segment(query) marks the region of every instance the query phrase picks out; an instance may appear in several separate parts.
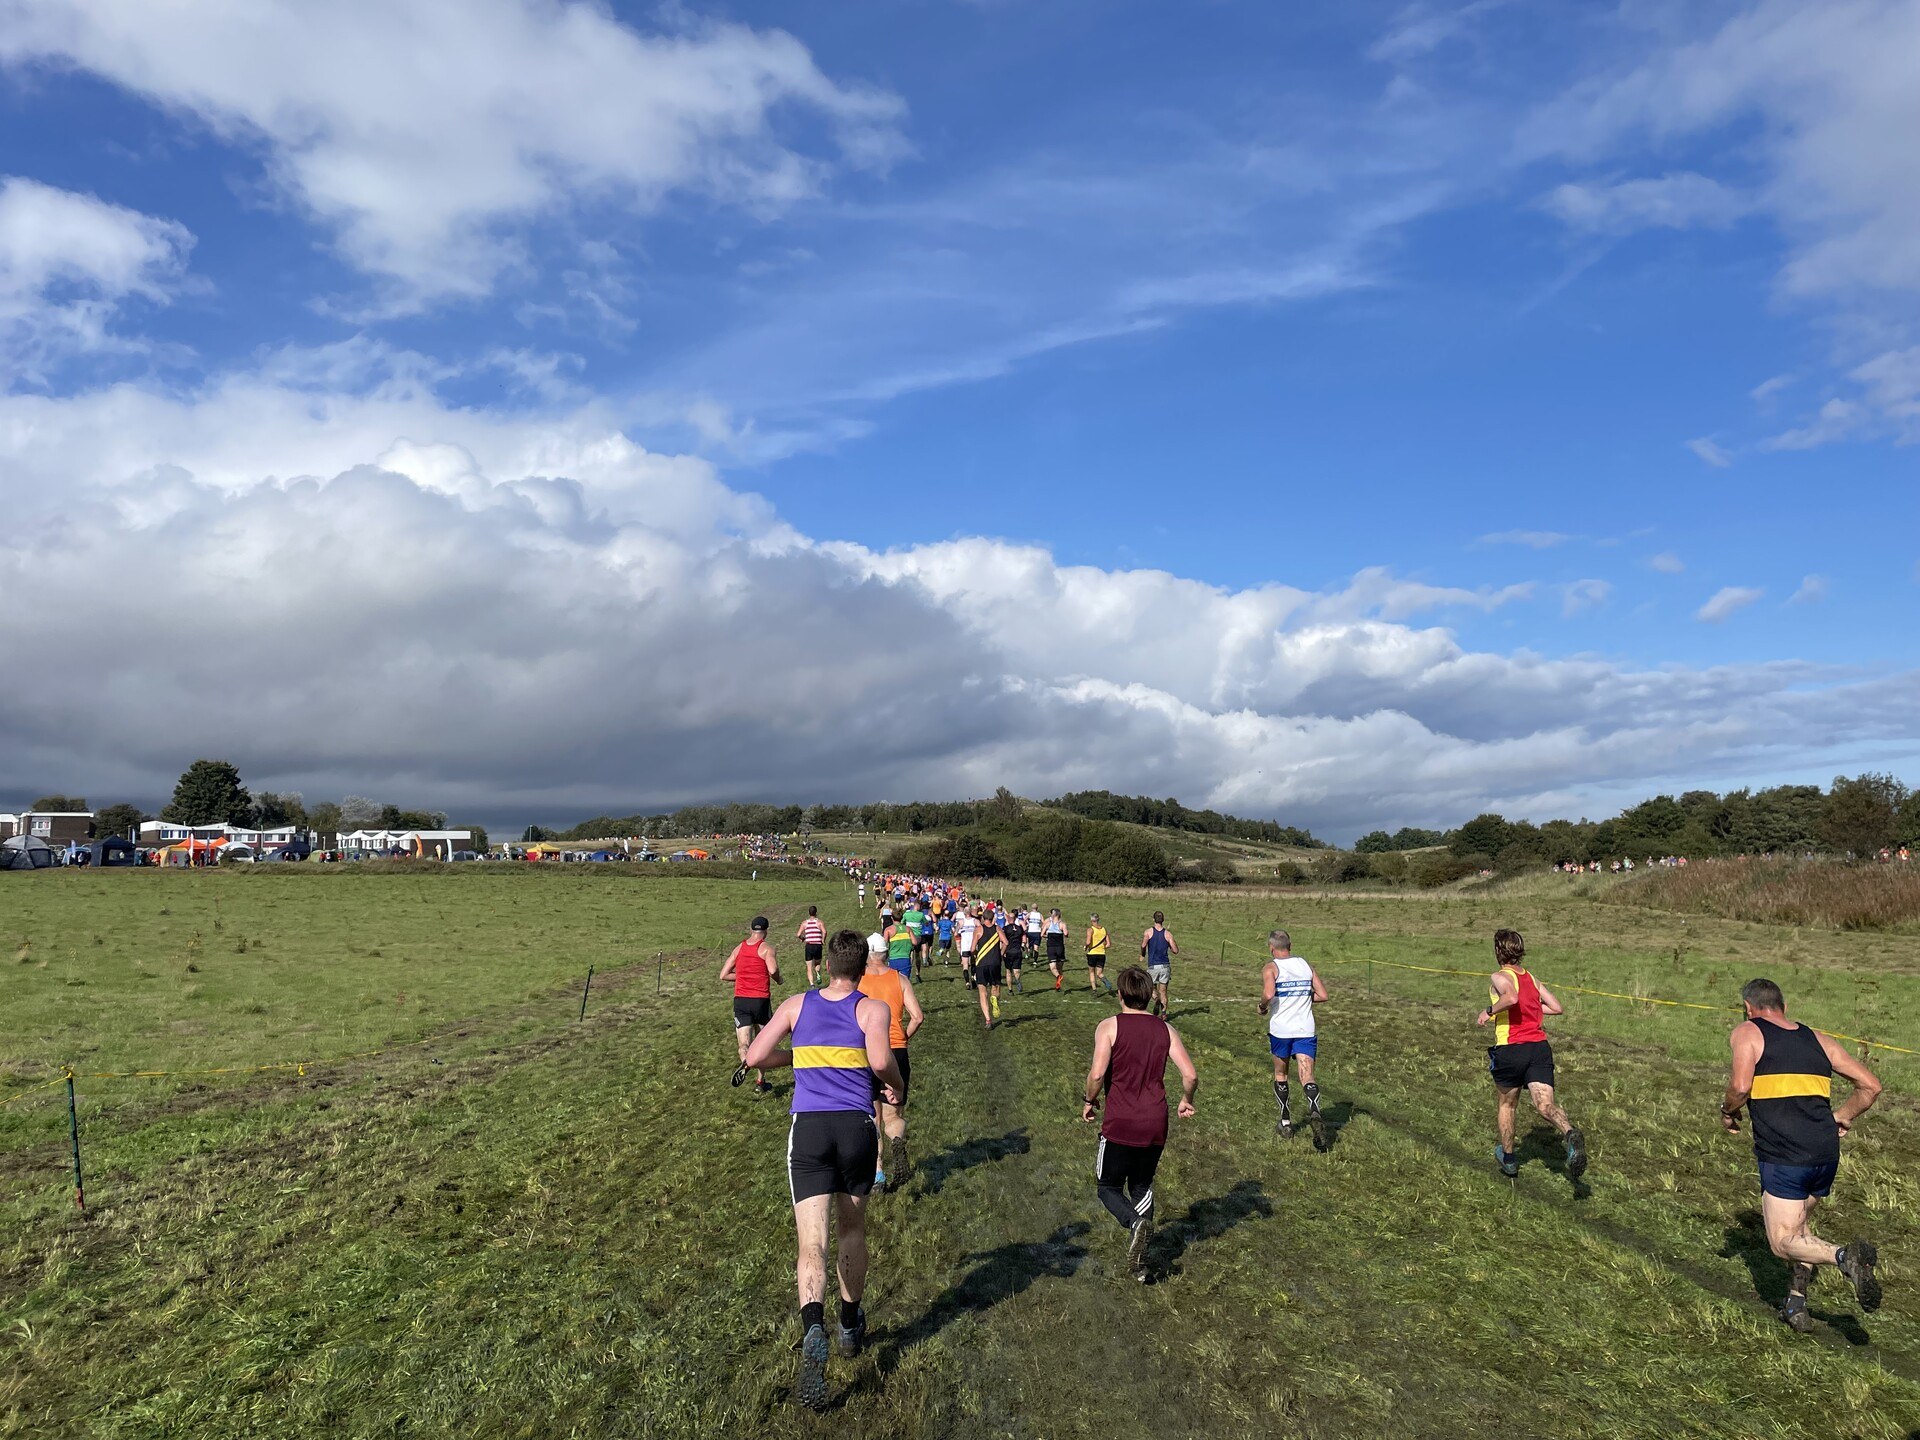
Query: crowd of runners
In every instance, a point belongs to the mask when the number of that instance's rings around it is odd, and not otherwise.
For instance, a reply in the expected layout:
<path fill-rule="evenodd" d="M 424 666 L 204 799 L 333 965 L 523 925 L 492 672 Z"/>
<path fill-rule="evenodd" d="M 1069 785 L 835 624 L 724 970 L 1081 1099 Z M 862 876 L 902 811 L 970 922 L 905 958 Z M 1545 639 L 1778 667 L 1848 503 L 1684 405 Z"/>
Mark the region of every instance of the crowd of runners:
<path fill-rule="evenodd" d="M 856 1357 L 866 1343 L 867 1207 L 871 1195 L 901 1189 L 911 1174 L 907 1119 L 913 1038 L 927 1018 L 916 989 L 931 967 L 958 967 L 953 979 L 973 990 L 985 1030 L 999 1025 L 1002 997 L 1023 994 L 1024 969 L 1044 961 L 1055 992 L 1065 989 L 1069 928 L 1060 910 L 975 897 L 953 881 L 865 872 L 853 876 L 862 917 L 873 900 L 875 929 L 829 932 L 814 905 L 795 933 L 805 957 L 806 988 L 773 1007 L 781 973 L 766 918 L 756 918 L 719 973 L 732 987 L 738 1062 L 733 1084 L 771 1094 L 766 1071 L 792 1066 L 794 1078 L 787 1160 L 798 1246 L 797 1273 L 802 1336 L 796 1398 L 815 1409 L 828 1401 L 827 1258 L 831 1237 L 836 1255 L 838 1353 Z M 1741 990 L 1747 1019 L 1731 1033 L 1732 1069 L 1719 1114 L 1729 1132 L 1751 1123 L 1768 1246 L 1793 1268 L 1780 1319 L 1798 1332 L 1813 1328 L 1806 1297 L 1817 1266 L 1832 1265 L 1849 1281 L 1863 1310 L 1880 1305 L 1876 1247 L 1863 1238 L 1838 1248 L 1811 1234 L 1811 1212 L 1834 1185 L 1841 1139 L 1881 1092 L 1875 1075 L 1831 1038 L 1789 1019 L 1777 984 L 1757 978 Z M 1078 938 L 1091 994 L 1118 1004 L 1095 1025 L 1080 1118 L 1098 1124 L 1094 1196 L 1126 1232 L 1125 1267 L 1131 1279 L 1148 1282 L 1156 1176 L 1169 1133 L 1168 1066 L 1180 1078 L 1175 1114 L 1193 1116 L 1199 1073 L 1168 1013 L 1173 961 L 1181 952 L 1163 913 L 1156 910 L 1138 940 L 1138 961 L 1105 978 L 1114 937 L 1094 913 Z M 1516 1119 L 1521 1093 L 1562 1138 L 1565 1174 L 1578 1185 L 1588 1166 L 1587 1140 L 1556 1099 L 1554 1056 L 1542 1022 L 1564 1011 L 1526 967 L 1524 938 L 1504 928 L 1494 934 L 1488 1005 L 1473 1018 L 1492 1032 L 1486 1058 L 1496 1100 L 1494 1161 L 1502 1176 L 1517 1176 Z M 1295 1134 L 1291 1084 L 1297 1078 L 1315 1148 L 1331 1145 L 1318 1082 L 1316 1007 L 1328 1001 L 1328 987 L 1282 929 L 1269 931 L 1256 1001 L 1269 1040 L 1278 1137 Z M 1831 1101 L 1835 1074 L 1853 1087 L 1838 1108 Z"/>

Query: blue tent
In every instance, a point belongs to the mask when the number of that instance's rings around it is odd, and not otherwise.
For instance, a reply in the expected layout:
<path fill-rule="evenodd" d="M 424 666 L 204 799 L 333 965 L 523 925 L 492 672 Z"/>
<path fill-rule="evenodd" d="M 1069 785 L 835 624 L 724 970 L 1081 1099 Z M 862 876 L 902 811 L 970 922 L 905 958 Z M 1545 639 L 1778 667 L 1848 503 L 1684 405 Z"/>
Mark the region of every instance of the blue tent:
<path fill-rule="evenodd" d="M 138 850 L 132 843 L 118 836 L 109 836 L 89 843 L 85 848 L 89 853 L 89 867 L 94 868 L 133 868 L 139 865 Z"/>
<path fill-rule="evenodd" d="M 51 869 L 58 864 L 57 852 L 41 837 L 29 835 L 15 835 L 0 843 L 0 870 L 32 870 Z"/>

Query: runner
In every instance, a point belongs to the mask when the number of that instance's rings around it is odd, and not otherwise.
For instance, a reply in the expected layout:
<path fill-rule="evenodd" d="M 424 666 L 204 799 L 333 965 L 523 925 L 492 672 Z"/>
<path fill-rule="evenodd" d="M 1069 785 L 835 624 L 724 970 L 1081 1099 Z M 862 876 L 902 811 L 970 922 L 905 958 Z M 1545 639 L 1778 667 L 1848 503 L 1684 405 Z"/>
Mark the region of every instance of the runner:
<path fill-rule="evenodd" d="M 876 1097 L 874 1104 L 885 1150 L 875 1177 L 875 1187 L 883 1191 L 901 1188 L 910 1176 L 904 1110 L 910 1083 L 909 1040 L 925 1021 L 912 982 L 895 970 L 886 958 L 869 953 L 859 987 L 862 993 L 889 1006 L 889 1042 L 901 1079 L 899 1103 L 890 1103 L 883 1097 Z"/>
<path fill-rule="evenodd" d="M 925 965 L 931 958 L 937 922 L 934 914 L 929 907 L 923 914 L 914 955 L 915 961 L 915 980 L 921 978 Z"/>
<path fill-rule="evenodd" d="M 788 1150 L 790 1188 L 798 1240 L 796 1274 L 803 1336 L 796 1398 L 816 1411 L 826 1405 L 825 1271 L 830 1210 L 837 1220 L 838 1340 L 842 1356 L 857 1356 L 865 1340 L 866 1320 L 862 1303 L 867 1279 L 866 1206 L 874 1181 L 879 1145 L 872 1107 L 876 1080 L 889 1104 L 903 1101 L 903 1082 L 889 1045 L 890 1013 L 885 1005 L 860 994 L 856 986 L 865 966 L 861 936 L 844 929 L 831 937 L 827 947 L 828 985 L 786 999 L 756 1039 L 747 1058 L 758 1068 L 796 1067 Z M 789 1034 L 794 1039 L 791 1051 L 778 1048 Z"/>
<path fill-rule="evenodd" d="M 1026 939 L 1024 927 L 1024 918 L 1018 911 L 1007 917 L 1001 928 L 1004 961 L 1012 992 L 1016 994 L 1022 993 L 1021 975 Z"/>
<path fill-rule="evenodd" d="M 954 928 L 954 918 L 950 910 L 942 912 L 937 922 L 937 926 L 940 962 L 943 968 L 951 962 Z"/>
<path fill-rule="evenodd" d="M 1862 1311 L 1878 1309 L 1882 1287 L 1875 1273 L 1877 1247 L 1861 1237 L 1838 1249 L 1810 1233 L 1813 1206 L 1830 1194 L 1840 1158 L 1840 1141 L 1878 1097 L 1882 1087 L 1876 1076 L 1831 1038 L 1787 1018 L 1782 992 L 1772 980 L 1754 979 L 1741 992 L 1747 1019 L 1731 1032 L 1732 1072 L 1721 1106 L 1721 1122 L 1729 1132 L 1738 1133 L 1740 1108 L 1749 1107 L 1762 1191 L 1762 1214 L 1770 1250 L 1793 1267 L 1780 1318 L 1798 1333 L 1812 1330 L 1806 1295 L 1817 1266 L 1832 1263 L 1852 1283 Z M 1837 1072 L 1853 1084 L 1851 1093 L 1836 1112 L 1831 1105 L 1832 1076 Z"/>
<path fill-rule="evenodd" d="M 1105 978 L 1106 959 L 1110 943 L 1109 931 L 1100 923 L 1100 917 L 1096 914 L 1090 914 L 1085 943 L 1091 993 L 1099 994 L 1103 989 L 1112 994 L 1112 988 Z"/>
<path fill-rule="evenodd" d="M 912 954 L 917 932 L 903 917 L 885 930 L 887 962 L 902 975 L 911 980 L 913 963 Z"/>
<path fill-rule="evenodd" d="M 818 973 L 821 966 L 825 936 L 825 927 L 818 917 L 818 905 L 809 905 L 807 917 L 796 932 L 796 936 L 803 944 L 808 987 L 813 988 L 818 986 Z"/>
<path fill-rule="evenodd" d="M 1003 967 L 1002 948 L 1006 939 L 1002 927 L 983 917 L 973 963 L 973 978 L 986 1028 L 990 1031 L 999 1017 Z"/>
<path fill-rule="evenodd" d="M 1561 1015 L 1564 1007 L 1520 963 L 1525 954 L 1524 939 L 1518 932 L 1501 928 L 1493 939 L 1499 969 L 1490 978 L 1490 1005 L 1476 1017 L 1476 1025 L 1495 1024 L 1495 1044 L 1488 1049 L 1489 1069 L 1498 1097 L 1498 1135 L 1495 1157 L 1503 1174 L 1512 1179 L 1520 1167 L 1514 1148 L 1515 1117 L 1520 1089 L 1525 1087 L 1537 1112 L 1554 1126 L 1566 1143 L 1566 1174 L 1576 1181 L 1586 1170 L 1588 1161 L 1584 1138 L 1554 1099 L 1555 1072 L 1552 1051 L 1541 1022 L 1544 1015 Z"/>
<path fill-rule="evenodd" d="M 1192 1118 L 1199 1076 L 1177 1032 L 1163 1020 L 1145 1013 L 1153 992 L 1148 973 L 1131 965 L 1118 976 L 1122 1013 L 1102 1019 L 1096 1028 L 1092 1062 L 1085 1083 L 1082 1119 L 1090 1124 L 1099 1112 L 1102 1088 L 1107 1092 L 1107 1108 L 1096 1158 L 1097 1196 L 1129 1235 L 1126 1261 L 1130 1277 L 1143 1284 L 1149 1280 L 1147 1253 L 1152 1231 L 1154 1177 L 1167 1139 L 1168 1119 L 1164 1072 L 1169 1059 L 1180 1073 L 1183 1089 L 1177 1112 L 1183 1118 Z"/>
<path fill-rule="evenodd" d="M 857 888 L 858 902 L 858 908 L 864 912 L 866 893 L 866 883 L 863 879 L 858 882 Z"/>
<path fill-rule="evenodd" d="M 1154 911 L 1152 924 L 1143 935 L 1141 953 L 1155 988 L 1153 1014 L 1165 1014 L 1169 1007 L 1168 991 L 1170 984 L 1172 958 L 1180 952 L 1171 932 L 1166 926 L 1163 912 Z"/>
<path fill-rule="evenodd" d="M 906 932 L 908 941 L 906 974 L 909 979 L 915 978 L 921 956 L 921 933 L 926 917 L 917 895 L 907 901 L 899 917 L 898 926 Z M 890 947 L 890 958 L 893 953 Z"/>
<path fill-rule="evenodd" d="M 1276 929 L 1269 934 L 1270 958 L 1262 970 L 1262 997 L 1257 1012 L 1267 1017 L 1273 1068 L 1273 1086 L 1280 1113 L 1275 1132 L 1283 1138 L 1291 1138 L 1292 1128 L 1289 1107 L 1288 1059 L 1292 1058 L 1309 1105 L 1309 1124 L 1317 1150 L 1327 1149 L 1327 1133 L 1319 1102 L 1319 1088 L 1315 1080 L 1317 1042 L 1314 1006 L 1328 999 L 1324 984 L 1306 960 L 1291 954 L 1289 933 Z"/>
<path fill-rule="evenodd" d="M 1055 908 L 1049 912 L 1043 927 L 1048 968 L 1054 979 L 1055 992 L 1062 991 L 1066 958 L 1066 928 L 1059 909 Z"/>
<path fill-rule="evenodd" d="M 961 966 L 966 984 L 971 989 L 975 987 L 974 961 L 979 937 L 982 928 L 977 905 L 962 912 L 957 922 Z"/>
<path fill-rule="evenodd" d="M 767 943 L 768 921 L 765 917 L 755 917 L 745 940 L 735 947 L 721 967 L 719 980 L 734 982 L 733 1014 L 739 1058 L 743 1068 L 756 1031 L 771 1020 L 770 983 L 777 983 L 780 978 L 774 947 Z M 755 1069 L 755 1096 L 763 1096 L 772 1092 L 773 1086 L 765 1077 L 763 1070 Z"/>
<path fill-rule="evenodd" d="M 1044 918 L 1036 902 L 1028 906 L 1024 918 L 1027 944 L 1025 948 L 1029 954 L 1037 959 L 1042 951 L 1044 928 Z"/>

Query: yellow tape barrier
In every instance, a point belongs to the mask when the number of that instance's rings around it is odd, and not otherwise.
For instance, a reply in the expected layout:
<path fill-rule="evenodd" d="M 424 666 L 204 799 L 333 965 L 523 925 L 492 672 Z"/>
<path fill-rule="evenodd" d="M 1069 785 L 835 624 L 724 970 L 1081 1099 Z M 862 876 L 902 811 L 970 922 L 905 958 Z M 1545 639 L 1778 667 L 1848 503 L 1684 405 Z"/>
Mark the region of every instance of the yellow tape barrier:
<path fill-rule="evenodd" d="M 1737 1011 L 1742 1007 L 1719 1005 L 1605 991 L 1574 985 L 1556 983 L 1552 988 L 1557 991 L 1624 1000 L 1634 1003 L 1726 1013 Z M 1363 960 L 1332 956 L 1329 963 L 1366 964 L 1423 973 L 1485 979 L 1487 972 L 1431 967 L 1375 959 Z M 1820 1032 L 1837 1039 L 1905 1055 L 1920 1054 L 1915 1050 L 1815 1026 Z M 1234 941 L 1223 942 L 1229 947 L 1265 959 L 1264 953 Z"/>

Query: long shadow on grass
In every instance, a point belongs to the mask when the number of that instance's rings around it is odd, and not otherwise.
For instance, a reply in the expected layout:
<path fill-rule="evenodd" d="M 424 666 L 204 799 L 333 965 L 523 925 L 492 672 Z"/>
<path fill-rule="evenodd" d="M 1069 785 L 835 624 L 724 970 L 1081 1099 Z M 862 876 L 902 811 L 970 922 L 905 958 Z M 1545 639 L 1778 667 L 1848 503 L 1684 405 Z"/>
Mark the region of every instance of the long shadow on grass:
<path fill-rule="evenodd" d="M 1565 1143 L 1556 1132 L 1536 1126 L 1520 1139 L 1516 1148 L 1516 1158 L 1522 1166 L 1531 1160 L 1540 1161 L 1550 1170 L 1566 1175 Z M 1584 1200 L 1590 1198 L 1592 1190 L 1583 1180 L 1567 1176 L 1575 1200 Z"/>
<path fill-rule="evenodd" d="M 1155 1231 L 1149 1250 L 1148 1269 L 1161 1278 L 1177 1272 L 1177 1263 L 1191 1246 L 1200 1241 L 1216 1239 L 1248 1219 L 1272 1217 L 1273 1209 L 1259 1181 L 1242 1180 L 1226 1194 L 1195 1201 L 1182 1217 Z"/>
<path fill-rule="evenodd" d="M 973 1167 L 1028 1153 L 1030 1144 L 1026 1127 L 1021 1127 L 1000 1136 L 971 1139 L 952 1146 L 924 1161 L 917 1167 L 926 1193 L 937 1193 L 951 1177 Z"/>
<path fill-rule="evenodd" d="M 919 1318 L 891 1335 L 877 1362 L 883 1376 L 897 1367 L 908 1350 L 932 1338 L 963 1316 L 982 1313 L 1019 1295 L 1043 1278 L 1071 1278 L 1089 1252 L 1077 1241 L 1089 1231 L 1089 1222 L 1077 1221 L 1060 1227 L 1042 1241 L 1010 1244 L 966 1256 L 965 1260 L 979 1262 L 955 1285 L 942 1292 Z"/>
<path fill-rule="evenodd" d="M 1726 1242 L 1720 1256 L 1742 1260 L 1748 1269 L 1760 1299 L 1771 1308 L 1778 1309 L 1787 1294 L 1790 1277 L 1788 1265 L 1771 1252 L 1766 1238 L 1763 1218 L 1758 1211 L 1746 1210 L 1735 1217 L 1735 1223 L 1724 1232 Z M 1829 1325 L 1851 1345 L 1860 1346 L 1870 1343 L 1870 1337 L 1855 1315 L 1845 1312 L 1829 1312 L 1813 1308 L 1810 1303 L 1808 1312 L 1810 1316 Z"/>
<path fill-rule="evenodd" d="M 1367 1115 L 1372 1113 L 1348 1101 L 1340 1101 L 1324 1107 L 1322 1112 L 1325 1123 L 1326 1137 L 1325 1149 L 1330 1152 L 1339 1142 L 1340 1135 L 1356 1116 Z"/>
<path fill-rule="evenodd" d="M 1051 1014 L 1026 1014 L 998 1021 L 995 1028 L 1000 1030 L 1009 1029 L 1022 1024 L 1042 1022 L 1051 1022 L 1057 1019 L 1057 1015 Z"/>

